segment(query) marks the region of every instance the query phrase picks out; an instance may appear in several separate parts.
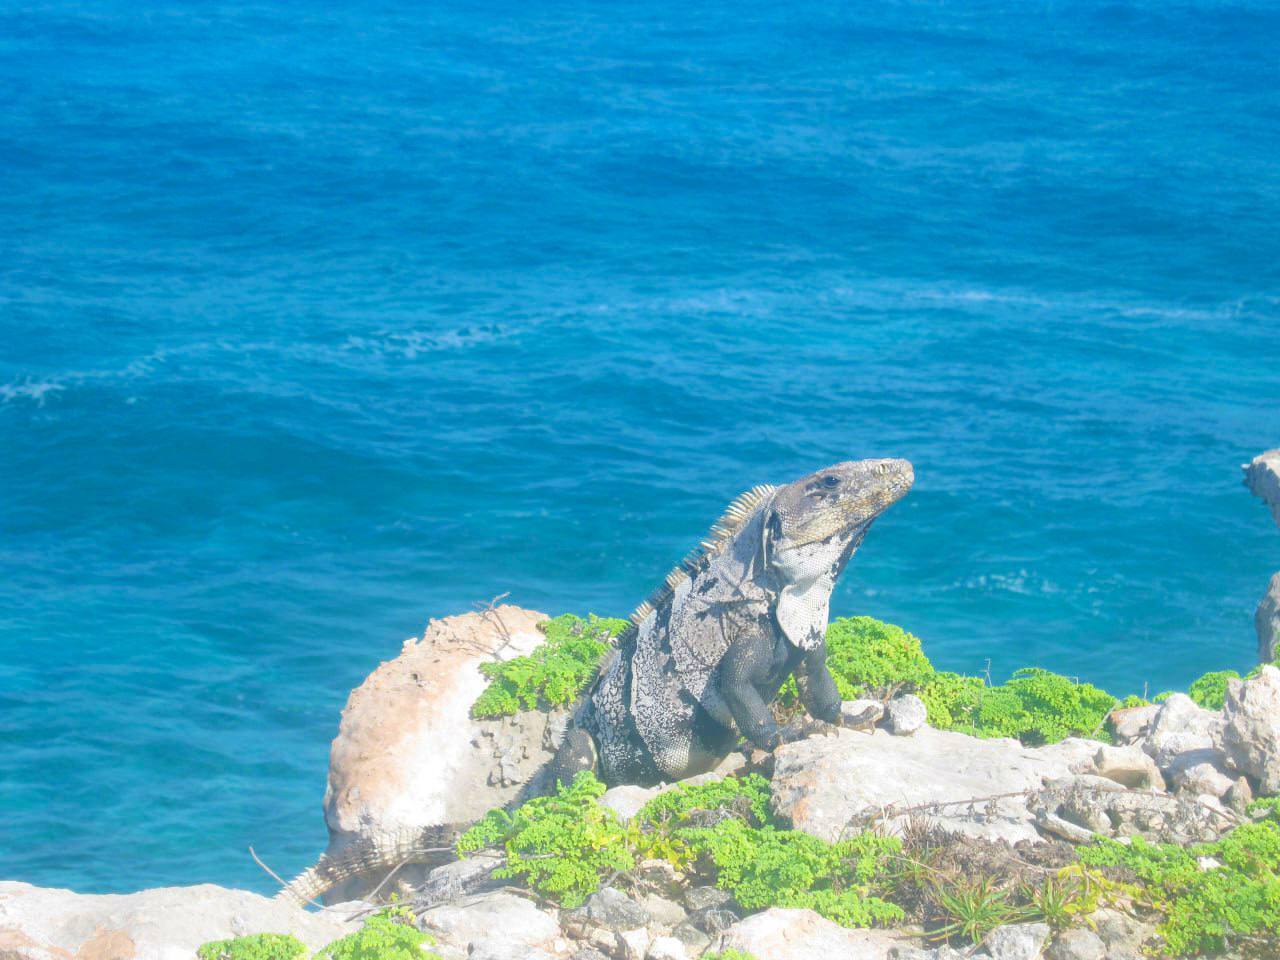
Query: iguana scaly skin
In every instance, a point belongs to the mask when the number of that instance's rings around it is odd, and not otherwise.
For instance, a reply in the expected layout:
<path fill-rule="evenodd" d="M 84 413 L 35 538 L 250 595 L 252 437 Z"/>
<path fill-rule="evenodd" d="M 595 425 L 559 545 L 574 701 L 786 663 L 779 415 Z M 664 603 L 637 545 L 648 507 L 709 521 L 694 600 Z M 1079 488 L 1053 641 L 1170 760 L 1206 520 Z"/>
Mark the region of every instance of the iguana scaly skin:
<path fill-rule="evenodd" d="M 739 734 L 766 750 L 792 734 L 775 723 L 769 707 L 786 678 L 796 675 L 804 705 L 813 718 L 833 723 L 839 714 L 840 698 L 826 665 L 825 635 L 832 587 L 874 520 L 910 489 L 914 474 L 907 460 L 880 459 L 836 464 L 782 487 L 757 486 L 734 501 L 700 547 L 670 573 L 662 587 L 636 610 L 617 650 L 576 713 L 575 726 L 592 739 L 571 735 L 556 762 L 562 779 L 597 762 L 604 782 L 647 784 L 686 777 L 709 769 L 731 750 Z"/>

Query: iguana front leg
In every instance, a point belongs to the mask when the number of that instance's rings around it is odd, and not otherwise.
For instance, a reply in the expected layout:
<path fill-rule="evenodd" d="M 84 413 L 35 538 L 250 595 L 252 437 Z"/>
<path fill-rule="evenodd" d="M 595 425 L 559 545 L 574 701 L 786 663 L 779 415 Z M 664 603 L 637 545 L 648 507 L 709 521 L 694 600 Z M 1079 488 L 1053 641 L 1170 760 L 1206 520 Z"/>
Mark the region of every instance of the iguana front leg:
<path fill-rule="evenodd" d="M 767 678 L 773 668 L 773 644 L 767 637 L 762 636 L 739 641 L 729 648 L 718 672 L 720 692 L 742 736 L 761 749 L 772 750 L 787 740 L 789 731 L 780 727 L 774 719 L 769 705 L 762 696 L 757 684 Z"/>
<path fill-rule="evenodd" d="M 827 667 L 827 647 L 823 644 L 804 656 L 795 673 L 802 702 L 813 719 L 834 724 L 840 716 L 841 699 L 836 684 Z"/>

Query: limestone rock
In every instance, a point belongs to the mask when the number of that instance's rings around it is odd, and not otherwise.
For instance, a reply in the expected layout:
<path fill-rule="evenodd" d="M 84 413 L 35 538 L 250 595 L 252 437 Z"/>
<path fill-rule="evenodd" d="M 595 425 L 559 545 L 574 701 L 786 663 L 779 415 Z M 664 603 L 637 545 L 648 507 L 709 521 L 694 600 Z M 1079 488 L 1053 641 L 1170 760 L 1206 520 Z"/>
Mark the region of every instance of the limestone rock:
<path fill-rule="evenodd" d="M 844 928 L 810 910 L 800 909 L 771 908 L 740 921 L 721 935 L 715 946 L 716 950 L 734 949 L 772 960 L 885 960 L 898 939 L 886 931 Z"/>
<path fill-rule="evenodd" d="M 644 960 L 652 939 L 647 929 L 642 927 L 635 929 L 615 932 L 615 956 L 620 960 Z"/>
<path fill-rule="evenodd" d="M 1224 748 L 1236 767 L 1257 780 L 1263 794 L 1280 793 L 1280 670 L 1272 666 L 1263 666 L 1255 677 L 1247 680 L 1228 680 L 1224 711 L 1226 723 L 1222 739 Z"/>
<path fill-rule="evenodd" d="M 1152 758 L 1136 746 L 1117 746 L 1103 745 L 1098 748 L 1093 760 L 1094 767 L 1098 774 L 1125 786 L 1143 789 L 1165 790 L 1165 783 L 1159 769 Z"/>
<path fill-rule="evenodd" d="M 348 920 L 346 911 L 336 910 L 321 914 L 309 913 L 289 902 L 265 898 L 254 893 L 208 885 L 151 889 L 127 895 L 81 895 L 65 889 L 41 888 L 18 882 L 0 882 L 0 956 L 17 960 L 86 960 L 191 960 L 197 947 L 206 942 L 254 933 L 291 933 L 313 950 L 358 929 L 360 923 Z"/>
<path fill-rule="evenodd" d="M 889 703 L 887 711 L 887 726 L 891 733 L 898 736 L 908 736 L 925 726 L 927 721 L 927 708 L 920 698 L 912 694 L 905 694 L 894 699 Z"/>
<path fill-rule="evenodd" d="M 1107 952 L 1107 946 L 1096 933 L 1086 928 L 1078 927 L 1068 929 L 1061 932 L 1046 952 L 1046 960 L 1104 960 Z"/>
<path fill-rule="evenodd" d="M 688 960 L 689 955 L 685 945 L 682 941 L 674 937 L 666 936 L 655 937 L 650 945 L 647 954 L 647 960 Z"/>
<path fill-rule="evenodd" d="M 1045 923 L 1025 923 L 1002 926 L 991 931 L 987 936 L 984 943 L 993 960 L 1038 960 L 1050 933 L 1050 928 Z"/>
<path fill-rule="evenodd" d="M 480 672 L 481 664 L 527 654 L 546 639 L 537 626 L 547 619 L 546 615 L 505 604 L 493 610 L 432 620 L 421 640 L 407 641 L 398 657 L 383 663 L 349 696 L 331 752 L 324 806 L 329 833 L 328 856 L 336 856 L 355 839 L 402 835 L 427 826 L 471 824 L 490 809 L 510 803 L 553 755 L 564 730 L 565 716 L 532 711 L 501 720 L 473 721 L 469 710 L 489 682 Z M 356 881 L 330 893 L 330 902 L 363 894 L 368 882 Z M 407 867 L 397 879 L 407 883 L 419 882 L 424 871 Z"/>
<path fill-rule="evenodd" d="M 1275 449 L 1263 453 L 1253 459 L 1250 463 L 1243 466 L 1245 474 L 1245 484 L 1253 494 L 1264 500 L 1271 511 L 1276 523 L 1280 526 L 1280 449 Z"/>
<path fill-rule="evenodd" d="M 1147 736 L 1151 724 L 1161 708 L 1161 704 L 1147 704 L 1138 706 L 1113 710 L 1109 716 L 1116 743 L 1122 745 L 1134 744 Z"/>
<path fill-rule="evenodd" d="M 1224 760 L 1220 748 L 1223 726 L 1223 713 L 1201 707 L 1185 694 L 1175 692 L 1163 702 L 1151 722 L 1148 734 L 1142 743 L 1143 748 L 1153 759 L 1167 779 L 1172 779 L 1179 770 L 1200 763 L 1222 764 Z"/>
<path fill-rule="evenodd" d="M 1234 781 L 1215 763 L 1202 761 L 1179 768 L 1174 773 L 1174 782 L 1179 792 L 1187 792 L 1193 795 L 1207 794 L 1219 799 L 1224 798 L 1234 785 Z"/>
<path fill-rule="evenodd" d="M 608 789 L 599 800 L 600 804 L 614 811 L 624 823 L 630 821 L 648 801 L 654 798 L 662 791 L 657 787 L 647 788 L 625 784 Z"/>
<path fill-rule="evenodd" d="M 879 729 L 870 736 L 841 729 L 832 737 L 817 737 L 785 745 L 776 750 L 771 803 L 776 813 L 791 820 L 795 827 L 831 842 L 840 837 L 851 822 L 866 822 L 887 812 L 891 827 L 902 823 L 897 814 L 909 808 L 927 807 L 919 811 L 943 831 L 994 840 L 1041 842 L 1025 799 L 1014 797 L 993 800 L 994 796 L 1039 789 L 1044 781 L 1072 776 L 1073 768 L 1096 751 L 1098 744 L 1077 740 L 1034 749 L 1008 739 L 981 739 L 925 726 L 908 738 L 894 737 Z"/>
<path fill-rule="evenodd" d="M 612 887 L 605 887 L 588 897 L 581 907 L 567 913 L 564 918 L 565 924 L 572 928 L 602 928 L 616 932 L 646 927 L 653 920 L 646 910 L 621 891 Z"/>
<path fill-rule="evenodd" d="M 455 904 L 446 904 L 429 909 L 422 916 L 423 926 L 450 946 L 474 953 L 513 950 L 531 952 L 540 950 L 552 952 L 562 932 L 556 919 L 540 910 L 528 899 L 500 891 L 486 894 Z"/>
<path fill-rule="evenodd" d="M 1280 571 L 1272 577 L 1267 591 L 1260 602 L 1255 613 L 1255 629 L 1258 639 L 1258 655 L 1260 663 L 1271 663 L 1280 657 Z"/>
<path fill-rule="evenodd" d="M 504 858 L 492 855 L 479 854 L 439 866 L 428 873 L 423 884 L 415 890 L 415 902 L 432 904 L 450 901 L 494 885 L 502 885 L 505 881 L 495 880 L 492 875 L 495 870 L 503 864 Z"/>

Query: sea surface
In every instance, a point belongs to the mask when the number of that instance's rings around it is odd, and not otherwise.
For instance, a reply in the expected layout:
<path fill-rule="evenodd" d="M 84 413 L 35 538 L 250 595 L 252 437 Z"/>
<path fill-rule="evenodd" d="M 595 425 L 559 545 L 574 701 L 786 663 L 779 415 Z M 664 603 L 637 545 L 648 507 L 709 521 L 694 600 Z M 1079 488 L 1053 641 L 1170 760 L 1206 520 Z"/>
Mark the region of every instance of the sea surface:
<path fill-rule="evenodd" d="M 1024 664 L 1047 667 L 1126 693 L 1183 686 L 1203 671 L 1253 663 L 1252 609 L 1280 560 L 1280 531 L 1241 485 L 1240 464 L 1280 440 L 1280 5 L 1259 2 L 810 2 L 284 3 L 0 2 L 0 877 L 102 892 L 202 881 L 272 890 L 247 846 L 283 875 L 302 869 L 322 848 L 326 754 L 348 691 L 435 616 L 467 611 L 498 596 L 545 611 L 626 615 L 741 489 L 865 455 L 909 457 L 917 488 L 877 524 L 839 585 L 832 612 L 880 616 L 916 632 L 938 666 L 1002 679 Z"/>

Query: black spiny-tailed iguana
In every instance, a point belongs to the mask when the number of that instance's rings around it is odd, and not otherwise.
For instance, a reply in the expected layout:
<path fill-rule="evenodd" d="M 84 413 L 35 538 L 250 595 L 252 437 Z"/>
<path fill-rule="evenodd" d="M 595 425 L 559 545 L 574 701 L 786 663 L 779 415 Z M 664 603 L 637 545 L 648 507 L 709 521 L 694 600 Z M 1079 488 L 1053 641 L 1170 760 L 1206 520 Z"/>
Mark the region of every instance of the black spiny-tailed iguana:
<path fill-rule="evenodd" d="M 677 780 L 711 768 L 733 748 L 739 734 L 763 749 L 772 749 L 798 731 L 778 727 L 769 708 L 785 679 L 795 674 L 805 708 L 816 719 L 833 723 L 839 715 L 840 698 L 826 665 L 825 634 L 833 585 L 876 518 L 911 489 L 913 467 L 903 459 L 879 459 L 836 464 L 784 486 L 757 486 L 733 501 L 699 547 L 668 575 L 663 585 L 632 614 L 632 624 L 575 712 L 574 723 L 544 782 L 568 781 L 577 770 L 596 768 L 609 785 Z M 440 845 L 449 828 L 439 827 L 417 834 L 355 844 L 336 858 L 325 858 L 282 890 L 282 896 L 304 901 L 347 879 L 418 860 L 423 849 Z"/>
<path fill-rule="evenodd" d="M 836 687 L 828 671 L 824 641 L 832 587 L 874 520 L 911 488 L 913 469 L 906 460 L 883 459 L 839 463 L 781 487 L 758 486 L 734 501 L 700 546 L 669 574 L 663 586 L 636 610 L 615 654 L 578 709 L 573 729 L 556 761 L 556 778 L 569 779 L 576 770 L 597 766 L 605 783 L 649 784 L 686 777 L 710 769 L 731 750 L 739 734 L 767 751 L 795 732 L 778 727 L 769 708 L 785 679 L 795 674 L 806 709 L 815 719 L 834 723 L 841 707 Z"/>

